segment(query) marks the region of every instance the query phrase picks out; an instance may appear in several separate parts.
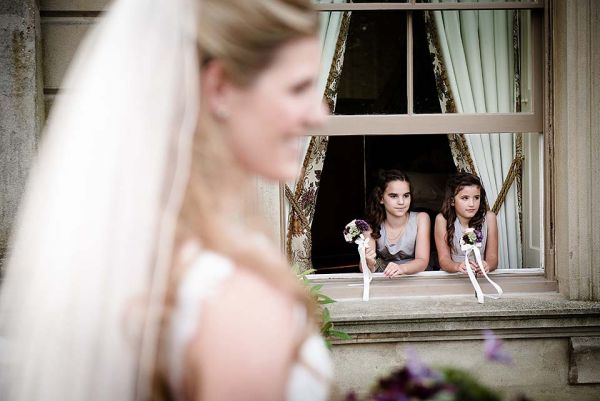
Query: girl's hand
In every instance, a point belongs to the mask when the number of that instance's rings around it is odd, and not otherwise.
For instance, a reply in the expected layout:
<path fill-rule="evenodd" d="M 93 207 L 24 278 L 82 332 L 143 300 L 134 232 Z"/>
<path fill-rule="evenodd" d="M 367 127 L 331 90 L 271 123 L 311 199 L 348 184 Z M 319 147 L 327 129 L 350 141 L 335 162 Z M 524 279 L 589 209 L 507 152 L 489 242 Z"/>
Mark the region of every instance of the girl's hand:
<path fill-rule="evenodd" d="M 405 273 L 404 272 L 401 266 L 401 265 L 391 262 L 387 265 L 387 266 L 383 273 L 384 273 L 384 276 L 389 277 L 396 277 L 401 275 Z"/>
<path fill-rule="evenodd" d="M 490 271 L 490 269 L 488 263 L 484 260 L 483 262 L 482 260 L 483 270 L 486 272 L 484 273 L 489 273 Z M 483 274 L 483 273 L 480 268 L 477 264 L 475 264 L 474 269 L 476 274 Z"/>
<path fill-rule="evenodd" d="M 464 262 L 459 262 L 461 263 L 456 263 L 455 267 L 456 271 L 456 272 L 463 273 L 467 273 L 467 270 Z"/>
<path fill-rule="evenodd" d="M 456 264 L 456 272 L 468 274 L 467 270 L 466 266 L 464 262 L 462 262 Z M 476 274 L 479 269 L 476 262 L 470 261 L 471 268 Z"/>
<path fill-rule="evenodd" d="M 365 249 L 365 255 L 368 267 L 369 266 L 374 266 L 376 263 L 376 250 L 371 246 L 367 242 Z"/>

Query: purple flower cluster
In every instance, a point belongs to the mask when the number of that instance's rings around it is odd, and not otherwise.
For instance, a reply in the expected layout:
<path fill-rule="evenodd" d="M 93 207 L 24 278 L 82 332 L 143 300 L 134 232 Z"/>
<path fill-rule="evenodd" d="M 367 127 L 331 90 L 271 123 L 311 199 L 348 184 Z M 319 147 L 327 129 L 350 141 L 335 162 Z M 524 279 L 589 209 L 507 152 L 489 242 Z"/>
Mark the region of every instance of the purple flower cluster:
<path fill-rule="evenodd" d="M 512 357 L 507 351 L 503 349 L 503 344 L 501 340 L 490 330 L 484 330 L 484 355 L 488 360 L 504 364 L 512 364 Z"/>
<path fill-rule="evenodd" d="M 441 374 L 433 370 L 421 361 L 413 350 L 409 349 L 407 352 L 407 362 L 405 366 L 399 369 L 393 371 L 390 375 L 378 380 L 376 386 L 370 394 L 368 400 L 379 401 L 399 401 L 422 400 L 431 400 L 441 396 L 441 399 L 452 399 L 451 396 L 454 392 L 454 386 L 444 382 Z M 354 401 L 358 400 L 356 394 L 351 393 L 346 397 L 346 401 Z M 445 393 L 447 397 L 441 395 Z"/>
<path fill-rule="evenodd" d="M 462 237 L 462 241 L 466 244 L 470 245 L 474 245 L 478 243 L 482 243 L 483 239 L 483 235 L 481 231 L 482 230 L 469 229 L 471 230 L 466 231 Z"/>
<path fill-rule="evenodd" d="M 492 390 L 482 384 L 470 374 L 460 369 L 450 368 L 433 369 L 420 360 L 413 349 L 408 349 L 406 364 L 385 377 L 378 380 L 365 398 L 359 398 L 355 392 L 348 393 L 344 401 L 414 401 L 418 400 L 473 401 L 499 401 L 500 397 Z M 491 330 L 485 330 L 483 334 L 484 340 L 484 354 L 487 360 L 508 364 L 511 363 L 511 356 L 503 349 L 502 342 Z M 522 400 L 528 400 L 524 396 Z"/>
<path fill-rule="evenodd" d="M 358 218 L 355 222 L 356 225 L 361 232 L 365 232 L 369 230 L 370 227 L 366 221 L 359 219 Z"/>
<path fill-rule="evenodd" d="M 367 222 L 363 220 L 357 219 L 347 224 L 344 229 L 343 234 L 346 241 L 352 243 L 359 238 L 361 234 L 369 230 L 370 228 Z"/>

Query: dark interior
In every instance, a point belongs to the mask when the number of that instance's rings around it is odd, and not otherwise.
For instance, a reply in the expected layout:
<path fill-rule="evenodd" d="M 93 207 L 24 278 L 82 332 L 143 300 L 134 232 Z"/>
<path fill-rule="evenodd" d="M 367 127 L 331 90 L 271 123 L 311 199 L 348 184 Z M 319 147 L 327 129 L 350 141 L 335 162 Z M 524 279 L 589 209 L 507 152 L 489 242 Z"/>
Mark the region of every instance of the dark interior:
<path fill-rule="evenodd" d="M 433 236 L 433 221 L 441 206 L 447 176 L 456 172 L 446 135 L 391 135 L 387 136 L 331 136 L 323 169 L 311 233 L 313 242 L 312 261 L 317 273 L 358 272 L 358 255 L 355 245 L 346 243 L 342 234 L 343 227 L 354 218 L 363 218 L 367 196 L 371 191 L 374 174 L 380 169 L 396 168 L 407 172 L 412 182 L 413 190 L 413 210 L 428 212 L 432 222 L 430 269 L 437 269 L 437 261 Z M 399 114 L 407 112 L 406 87 L 406 14 L 402 12 L 370 12 L 353 12 L 350 26 L 343 70 L 339 85 L 335 114 Z M 413 20 L 415 96 L 415 111 L 439 113 L 440 109 L 422 15 L 415 13 Z"/>

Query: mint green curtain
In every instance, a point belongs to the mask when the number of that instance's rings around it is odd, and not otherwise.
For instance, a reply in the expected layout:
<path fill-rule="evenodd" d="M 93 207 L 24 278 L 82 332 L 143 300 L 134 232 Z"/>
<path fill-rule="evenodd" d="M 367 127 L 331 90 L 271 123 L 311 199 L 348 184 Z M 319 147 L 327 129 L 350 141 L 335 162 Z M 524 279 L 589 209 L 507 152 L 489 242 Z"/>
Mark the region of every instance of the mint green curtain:
<path fill-rule="evenodd" d="M 513 10 L 479 10 L 477 11 L 433 11 L 433 20 L 437 31 L 439 47 L 457 113 L 498 112 L 515 112 L 515 77 L 513 65 Z M 465 135 L 469 153 L 477 173 L 481 178 L 487 193 L 490 205 L 494 204 L 515 154 L 515 134 L 475 134 Z M 498 214 L 499 242 L 499 269 L 522 268 L 519 210 L 516 187 L 513 183 Z"/>

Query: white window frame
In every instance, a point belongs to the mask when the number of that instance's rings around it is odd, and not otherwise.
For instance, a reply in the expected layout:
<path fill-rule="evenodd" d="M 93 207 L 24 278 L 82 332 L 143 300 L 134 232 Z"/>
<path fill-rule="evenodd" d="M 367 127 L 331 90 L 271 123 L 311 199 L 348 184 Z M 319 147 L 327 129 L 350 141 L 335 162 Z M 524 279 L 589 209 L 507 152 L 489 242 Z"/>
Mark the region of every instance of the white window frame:
<path fill-rule="evenodd" d="M 404 10 L 410 16 L 413 11 L 454 10 L 532 10 L 531 26 L 532 32 L 531 49 L 532 59 L 532 75 L 531 112 L 506 113 L 442 114 L 415 114 L 413 108 L 413 58 L 412 17 L 407 17 L 407 113 L 395 115 L 331 115 L 324 127 L 311 131 L 310 135 L 344 136 L 430 134 L 465 133 L 512 133 L 517 132 L 542 133 L 544 140 L 543 168 L 544 172 L 544 268 L 493 271 L 494 280 L 500 283 L 506 292 L 558 292 L 554 269 L 554 261 L 551 254 L 553 234 L 551 192 L 549 145 L 550 141 L 549 119 L 546 115 L 549 100 L 543 97 L 548 84 L 549 71 L 544 69 L 550 56 L 546 46 L 548 33 L 547 7 L 544 0 L 532 2 L 517 2 L 513 1 L 486 3 L 418 3 L 414 0 L 404 3 L 338 3 L 314 4 L 318 11 L 331 11 Z M 387 279 L 380 273 L 374 275 L 372 285 L 375 289 L 374 296 L 387 298 L 411 295 L 448 295 L 469 294 L 474 291 L 462 274 L 435 271 L 423 272 L 393 280 Z M 325 284 L 324 289 L 337 300 L 352 300 L 361 298 L 362 273 L 338 273 L 334 274 L 314 274 L 307 276 L 311 281 Z"/>

